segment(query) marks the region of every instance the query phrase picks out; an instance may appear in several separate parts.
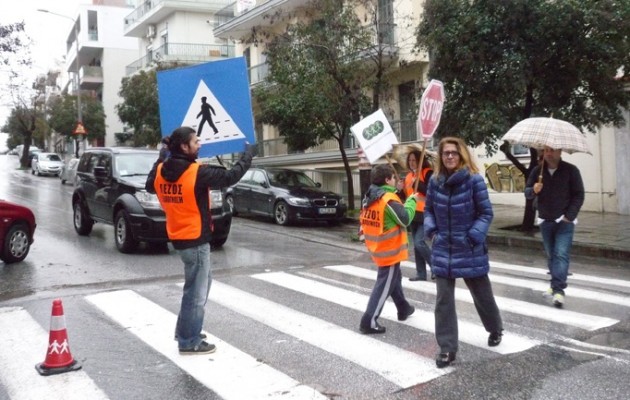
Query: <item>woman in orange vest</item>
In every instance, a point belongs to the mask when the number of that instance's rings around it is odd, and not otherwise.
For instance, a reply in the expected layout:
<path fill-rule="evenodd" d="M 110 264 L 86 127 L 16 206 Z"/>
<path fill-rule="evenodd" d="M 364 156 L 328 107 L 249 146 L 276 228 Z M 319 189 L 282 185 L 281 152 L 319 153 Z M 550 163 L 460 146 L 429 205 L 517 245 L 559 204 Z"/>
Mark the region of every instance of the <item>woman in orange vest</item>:
<path fill-rule="evenodd" d="M 363 200 L 360 218 L 361 225 L 365 238 L 365 244 L 378 268 L 377 278 L 368 302 L 367 308 L 360 322 L 360 331 L 365 334 L 385 333 L 386 328 L 378 324 L 377 320 L 387 299 L 390 295 L 396 306 L 398 313 L 398 320 L 404 321 L 416 310 L 405 298 L 402 287 L 402 275 L 400 269 L 400 262 L 408 258 L 408 244 L 406 228 L 412 219 L 415 213 L 417 195 L 410 196 L 403 205 L 396 193 L 396 180 L 394 168 L 387 164 L 380 164 L 373 167 L 371 174 L 372 185 L 368 189 Z"/>
<path fill-rule="evenodd" d="M 421 157 L 421 152 L 418 150 L 411 150 L 407 155 L 406 163 L 409 171 L 405 177 L 404 182 L 400 183 L 398 187 L 401 199 L 409 198 L 415 192 L 416 181 L 418 181 L 417 190 L 419 197 L 416 206 L 416 212 L 410 227 L 413 239 L 415 261 L 416 267 L 416 276 L 410 278 L 410 281 L 423 281 L 427 280 L 426 264 L 431 268 L 431 251 L 424 238 L 424 212 L 426 191 L 427 185 L 433 173 L 431 164 L 425 156 L 420 173 L 418 175 L 418 163 Z"/>

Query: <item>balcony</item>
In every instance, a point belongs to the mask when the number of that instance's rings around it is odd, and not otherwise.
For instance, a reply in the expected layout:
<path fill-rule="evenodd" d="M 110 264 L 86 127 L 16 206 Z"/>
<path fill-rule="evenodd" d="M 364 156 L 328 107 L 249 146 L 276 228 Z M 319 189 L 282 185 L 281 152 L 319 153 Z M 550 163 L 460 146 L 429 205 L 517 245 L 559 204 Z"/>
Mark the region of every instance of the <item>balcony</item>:
<path fill-rule="evenodd" d="M 248 10 L 240 12 L 236 9 L 236 1 L 216 13 L 221 17 L 234 16 L 234 18 L 229 19 L 214 29 L 214 36 L 226 39 L 232 38 L 239 39 L 250 33 L 253 27 L 263 25 L 266 21 L 265 16 L 281 10 L 285 13 L 293 11 L 308 4 L 310 0 L 258 0 L 256 6 Z"/>
<path fill-rule="evenodd" d="M 144 36 L 148 24 L 157 24 L 176 12 L 199 12 L 208 14 L 212 14 L 226 7 L 232 0 L 145 0 L 131 13 L 125 17 L 124 24 L 125 36 L 140 37 Z"/>
<path fill-rule="evenodd" d="M 293 160 L 298 158 L 307 161 L 340 160 L 339 149 L 337 141 L 333 139 L 324 142 L 317 146 L 308 149 L 304 151 L 297 151 L 289 149 L 283 138 L 262 140 L 258 145 L 259 158 L 281 157 Z M 390 124 L 397 138 L 399 143 L 407 143 L 418 142 L 416 130 L 416 121 L 408 119 L 390 121 Z M 354 136 L 350 136 L 347 141 L 345 147 L 347 150 L 357 148 Z M 431 149 L 433 145 L 433 141 L 426 146 Z"/>
<path fill-rule="evenodd" d="M 263 82 L 269 74 L 269 65 L 266 63 L 263 63 L 250 67 L 248 73 L 251 87 Z"/>
<path fill-rule="evenodd" d="M 234 57 L 234 45 L 220 44 L 203 44 L 181 43 L 168 43 L 161 46 L 130 64 L 126 68 L 126 74 L 131 75 L 140 70 L 146 69 L 159 62 L 177 62 L 185 64 L 196 64 Z"/>
<path fill-rule="evenodd" d="M 79 80 L 81 89 L 86 90 L 96 90 L 102 86 L 103 82 L 103 72 L 102 67 L 98 66 L 81 66 L 80 71 Z"/>

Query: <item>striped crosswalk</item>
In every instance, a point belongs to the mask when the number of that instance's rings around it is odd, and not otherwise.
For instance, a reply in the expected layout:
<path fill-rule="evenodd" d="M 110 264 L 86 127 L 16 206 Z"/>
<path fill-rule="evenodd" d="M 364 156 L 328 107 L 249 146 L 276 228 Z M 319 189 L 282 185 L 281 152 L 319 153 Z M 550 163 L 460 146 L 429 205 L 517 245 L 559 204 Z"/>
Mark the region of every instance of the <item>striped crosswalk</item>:
<path fill-rule="evenodd" d="M 379 318 L 389 328 L 386 335 L 361 335 L 358 330 L 358 322 L 365 307 L 377 273 L 371 267 L 340 264 L 311 269 L 300 268 L 215 278 L 212 286 L 206 328 L 209 342 L 216 344 L 218 351 L 208 356 L 181 356 L 172 337 L 182 283 L 174 282 L 165 290 L 174 295 L 166 296 L 163 288 L 149 287 L 94 292 L 80 297 L 88 312 L 80 318 L 95 318 L 111 327 L 116 336 L 111 342 L 138 341 L 142 346 L 193 379 L 209 393 L 206 398 L 229 399 L 326 399 L 332 397 L 362 397 L 356 390 L 376 396 L 430 382 L 457 371 L 457 363 L 447 369 L 437 369 L 433 358 L 437 349 L 433 338 L 434 326 L 432 300 L 435 296 L 435 283 L 402 281 L 409 301 L 416 306 L 416 313 L 405 321 L 398 321 L 395 307 L 389 302 Z M 468 305 L 459 315 L 460 352 L 468 352 L 467 363 L 483 362 L 506 355 L 521 353 L 545 344 L 580 347 L 581 342 L 566 333 L 590 332 L 616 325 L 628 312 L 630 297 L 624 294 L 630 286 L 628 281 L 578 274 L 571 277 L 576 284 L 570 291 L 570 297 L 597 307 L 605 312 L 583 312 L 578 308 L 556 309 L 528 293 L 541 292 L 548 286 L 544 269 L 494 262 L 490 277 L 497 292 L 496 298 L 505 323 L 506 333 L 500 347 L 487 347 L 487 334 L 471 307 L 472 299 L 467 290 L 456 290 L 457 304 Z M 45 377 L 40 376 L 33 366 L 41 361 L 48 338 L 46 328 L 31 315 L 31 310 L 26 307 L 0 307 L 0 323 L 2 338 L 0 346 L 0 398 L 17 399 L 105 399 L 118 397 L 110 391 L 110 376 L 103 378 L 102 369 L 123 367 L 119 365 L 96 366 L 87 362 L 80 371 Z M 233 328 L 213 329 L 212 322 L 215 315 L 219 321 L 234 321 Z M 262 347 L 274 342 L 277 355 L 264 357 Z M 168 398 L 187 398 L 186 391 L 173 389 Z M 403 264 L 403 274 L 410 275 L 414 264 L 407 262 Z M 608 294 L 593 283 L 616 288 Z M 256 338 L 245 347 L 241 335 Z M 287 340 L 293 341 L 289 347 L 276 345 Z M 357 384 L 348 383 L 348 376 L 356 377 Z M 597 346 L 597 352 L 607 352 L 608 348 Z M 125 363 L 142 363 L 130 357 Z M 591 345 L 580 348 L 594 351 Z M 237 328 L 247 326 L 254 332 Z M 318 374 L 308 370 L 326 371 Z"/>

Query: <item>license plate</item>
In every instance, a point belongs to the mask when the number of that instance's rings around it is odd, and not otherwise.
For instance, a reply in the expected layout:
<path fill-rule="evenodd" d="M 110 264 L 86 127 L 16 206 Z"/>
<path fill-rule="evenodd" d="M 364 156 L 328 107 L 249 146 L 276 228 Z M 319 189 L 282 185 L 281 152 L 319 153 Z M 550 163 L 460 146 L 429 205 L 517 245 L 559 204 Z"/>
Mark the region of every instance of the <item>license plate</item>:
<path fill-rule="evenodd" d="M 320 208 L 319 211 L 320 214 L 334 214 L 336 213 L 336 209 L 334 208 Z"/>

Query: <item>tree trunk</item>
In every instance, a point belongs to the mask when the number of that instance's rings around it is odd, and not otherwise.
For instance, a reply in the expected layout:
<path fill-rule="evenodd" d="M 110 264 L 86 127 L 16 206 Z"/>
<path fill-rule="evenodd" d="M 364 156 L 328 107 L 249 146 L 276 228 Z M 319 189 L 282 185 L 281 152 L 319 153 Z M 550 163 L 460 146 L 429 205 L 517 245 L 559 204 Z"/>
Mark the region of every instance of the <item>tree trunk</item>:
<path fill-rule="evenodd" d="M 351 171 L 347 155 L 344 146 L 343 147 L 344 137 L 340 136 L 337 140 L 338 140 L 339 149 L 341 154 L 344 166 L 344 170 L 345 170 L 348 188 L 348 210 L 355 210 L 354 203 L 354 189 L 352 175 L 352 171 Z"/>

